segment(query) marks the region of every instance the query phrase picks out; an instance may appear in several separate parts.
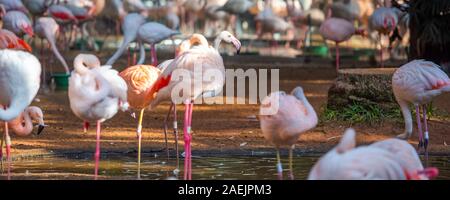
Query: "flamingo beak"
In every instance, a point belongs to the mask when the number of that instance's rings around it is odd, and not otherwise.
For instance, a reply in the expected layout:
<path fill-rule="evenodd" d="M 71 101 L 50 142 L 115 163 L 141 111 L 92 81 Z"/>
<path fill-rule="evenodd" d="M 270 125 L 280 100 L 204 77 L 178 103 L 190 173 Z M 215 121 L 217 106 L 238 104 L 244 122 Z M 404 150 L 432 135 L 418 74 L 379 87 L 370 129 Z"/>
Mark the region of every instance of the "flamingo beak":
<path fill-rule="evenodd" d="M 240 54 L 241 47 L 242 45 L 240 41 L 238 39 L 234 38 L 233 38 L 232 42 L 236 49 L 237 50 L 237 54 Z"/>
<path fill-rule="evenodd" d="M 28 35 L 31 37 L 34 37 L 34 32 L 32 27 L 30 26 L 25 26 L 24 28 L 23 26 L 23 31 Z"/>
<path fill-rule="evenodd" d="M 44 125 L 40 125 L 42 124 L 38 125 L 38 128 L 37 135 L 40 135 L 46 126 Z"/>
<path fill-rule="evenodd" d="M 427 168 L 422 171 L 420 171 L 419 170 L 418 175 L 423 175 L 428 178 L 431 179 L 432 179 L 438 176 L 439 174 L 439 169 L 437 168 L 431 167 L 433 168 Z"/>

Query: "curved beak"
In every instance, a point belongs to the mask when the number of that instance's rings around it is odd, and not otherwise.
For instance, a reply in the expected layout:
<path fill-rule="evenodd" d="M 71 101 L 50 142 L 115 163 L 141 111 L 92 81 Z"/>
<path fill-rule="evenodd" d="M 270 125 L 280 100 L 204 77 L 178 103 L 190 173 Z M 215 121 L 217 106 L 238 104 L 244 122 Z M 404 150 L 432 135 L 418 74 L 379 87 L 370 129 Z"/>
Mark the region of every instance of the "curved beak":
<path fill-rule="evenodd" d="M 38 125 L 38 128 L 37 135 L 40 135 L 44 129 L 45 127 L 45 125 L 40 125 L 42 124 Z"/>
<path fill-rule="evenodd" d="M 232 42 L 236 49 L 237 50 L 237 54 L 240 54 L 241 47 L 242 45 L 240 41 L 238 39 L 234 38 L 233 38 Z"/>
<path fill-rule="evenodd" d="M 31 37 L 34 37 L 34 32 L 32 27 L 31 26 L 27 26 L 23 28 L 23 31 L 28 35 Z"/>

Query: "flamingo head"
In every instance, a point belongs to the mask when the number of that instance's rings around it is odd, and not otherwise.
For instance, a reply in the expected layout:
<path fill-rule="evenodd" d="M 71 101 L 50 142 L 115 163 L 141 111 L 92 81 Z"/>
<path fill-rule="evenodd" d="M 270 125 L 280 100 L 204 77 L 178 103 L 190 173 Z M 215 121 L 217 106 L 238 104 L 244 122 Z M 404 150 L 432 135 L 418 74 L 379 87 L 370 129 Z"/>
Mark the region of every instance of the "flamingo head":
<path fill-rule="evenodd" d="M 30 24 L 26 23 L 22 23 L 20 26 L 20 29 L 25 33 L 31 37 L 35 36 L 34 35 L 34 32 L 32 26 Z"/>
<path fill-rule="evenodd" d="M 37 128 L 38 127 L 37 135 L 40 135 L 46 126 L 44 122 L 44 116 L 42 111 L 39 107 L 31 106 L 29 107 L 28 107 L 26 111 L 27 111 L 31 119 L 38 122 Z"/>
<path fill-rule="evenodd" d="M 236 49 L 238 54 L 240 53 L 241 47 L 242 45 L 240 41 L 234 36 L 229 32 L 227 31 L 223 31 L 219 36 L 222 40 L 226 42 L 234 45 Z"/>

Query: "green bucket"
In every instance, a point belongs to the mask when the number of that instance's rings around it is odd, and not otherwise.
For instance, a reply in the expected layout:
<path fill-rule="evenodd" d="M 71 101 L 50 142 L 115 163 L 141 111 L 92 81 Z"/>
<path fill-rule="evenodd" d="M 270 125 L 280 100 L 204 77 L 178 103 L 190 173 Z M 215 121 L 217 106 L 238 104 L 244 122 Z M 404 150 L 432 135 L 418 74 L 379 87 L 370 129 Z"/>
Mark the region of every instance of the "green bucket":
<path fill-rule="evenodd" d="M 62 73 L 54 73 L 52 76 L 52 77 L 57 88 L 62 89 L 67 89 L 69 85 L 69 80 L 70 74 Z"/>
<path fill-rule="evenodd" d="M 306 47 L 306 52 L 311 55 L 315 56 L 326 57 L 328 56 L 328 52 L 329 50 L 327 46 L 309 46 L 311 47 Z"/>

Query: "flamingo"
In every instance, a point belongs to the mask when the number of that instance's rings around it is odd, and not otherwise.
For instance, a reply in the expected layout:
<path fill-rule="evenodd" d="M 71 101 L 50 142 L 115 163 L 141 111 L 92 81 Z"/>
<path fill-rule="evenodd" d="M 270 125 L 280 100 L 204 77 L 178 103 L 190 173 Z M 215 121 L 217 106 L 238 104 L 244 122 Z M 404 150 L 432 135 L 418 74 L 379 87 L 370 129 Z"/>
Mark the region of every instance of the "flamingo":
<path fill-rule="evenodd" d="M 192 137 L 191 130 L 193 106 L 193 101 L 200 97 L 206 98 L 215 96 L 220 93 L 223 87 L 225 78 L 225 69 L 222 58 L 218 51 L 222 41 L 233 44 L 239 53 L 241 46 L 241 42 L 230 33 L 226 31 L 222 31 L 216 38 L 214 42 L 214 47 L 204 44 L 200 44 L 184 51 L 172 61 L 159 77 L 150 95 L 157 95 L 150 105 L 151 110 L 158 106 L 161 102 L 171 98 L 173 103 L 178 103 L 183 102 L 185 105 L 184 129 L 185 152 L 185 170 L 184 179 L 192 179 L 191 166 L 191 143 Z M 194 76 L 194 67 L 201 63 L 203 72 L 210 72 L 215 74 L 214 81 L 210 81 L 203 79 L 203 77 Z M 183 90 L 183 97 L 179 99 L 172 99 L 171 95 L 174 91 L 177 95 L 180 88 L 189 88 L 189 90 Z M 184 78 L 180 81 L 179 77 L 173 78 L 173 75 L 177 76 L 181 74 Z M 200 81 L 203 83 L 193 85 L 194 81 Z M 202 87 L 198 88 L 200 84 Z"/>
<path fill-rule="evenodd" d="M 382 142 L 369 146 L 365 146 L 356 148 L 355 133 L 354 129 L 348 129 L 345 133 L 339 144 L 333 149 L 322 157 L 313 167 L 309 175 L 308 180 L 409 180 L 427 180 L 437 175 L 437 169 L 431 168 L 424 170 L 420 163 L 417 163 L 418 156 L 416 152 L 412 150 L 410 145 L 405 142 L 391 140 Z M 417 164 L 416 166 L 405 166 L 405 161 L 409 158 L 413 158 L 413 162 Z M 407 158 L 398 158 L 399 154 L 405 156 L 406 153 Z M 395 147 L 390 146 L 393 144 L 400 145 Z"/>
<path fill-rule="evenodd" d="M 135 13 L 131 13 L 131 14 L 126 15 L 123 21 L 122 26 L 124 34 L 124 38 L 122 43 L 121 45 L 111 58 L 107 61 L 106 65 L 113 65 L 127 49 L 128 45 L 136 40 L 138 33 L 139 27 L 145 23 L 146 21 L 145 17 L 139 14 Z"/>
<path fill-rule="evenodd" d="M 393 8 L 384 7 L 380 7 L 375 10 L 370 19 L 370 27 L 372 30 L 376 30 L 379 34 L 380 38 L 380 53 L 381 67 L 384 67 L 383 52 L 384 49 L 382 40 L 383 35 L 388 35 L 392 33 L 394 31 L 397 26 L 398 22 L 399 22 L 397 14 Z"/>
<path fill-rule="evenodd" d="M 100 145 L 101 123 L 115 116 L 119 109 L 123 111 L 127 110 L 129 105 L 127 101 L 127 84 L 118 74 L 116 70 L 111 69 L 111 66 L 100 66 L 100 61 L 95 55 L 79 54 L 74 61 L 74 69 L 69 80 L 69 90 L 68 92 L 71 109 L 76 116 L 85 121 L 85 129 L 88 121 L 96 121 L 97 126 L 96 139 L 95 164 L 95 174 L 94 178 L 97 179 L 98 173 L 100 154 Z"/>
<path fill-rule="evenodd" d="M 169 28 L 162 24 L 154 22 L 150 22 L 144 24 L 139 27 L 137 34 L 137 41 L 139 42 L 140 50 L 140 58 L 138 62 L 138 64 L 144 64 L 145 60 L 145 47 L 144 43 L 150 44 L 151 45 L 151 49 L 152 59 L 153 66 L 157 66 L 158 64 L 156 49 L 156 44 L 157 44 L 164 40 L 172 37 L 172 36 L 180 34 L 180 32 Z"/>
<path fill-rule="evenodd" d="M 141 151 L 142 131 L 142 124 L 144 112 L 146 107 L 148 107 L 153 99 L 153 96 L 149 95 L 148 94 L 154 86 L 161 72 L 158 68 L 150 65 L 137 65 L 129 67 L 120 73 L 120 75 L 125 81 L 127 83 L 128 89 L 127 97 L 131 108 L 135 109 L 140 110 L 140 112 L 137 130 L 138 144 L 138 179 L 140 179 Z"/>
<path fill-rule="evenodd" d="M 56 21 L 52 18 L 48 17 L 42 17 L 37 20 L 35 28 L 36 35 L 42 39 L 46 39 L 49 43 L 52 50 L 54 54 L 58 59 L 60 61 L 64 68 L 66 73 L 69 74 L 70 72 L 68 65 L 65 60 L 60 53 L 57 48 L 56 41 L 56 37 L 59 32 L 59 26 Z M 43 50 L 44 46 L 42 44 L 41 47 L 41 56 L 44 61 L 43 54 Z"/>
<path fill-rule="evenodd" d="M 0 121 L 5 121 L 5 132 L 4 137 L 6 140 L 6 154 L 8 162 L 10 163 L 10 150 L 11 146 L 10 137 L 8 131 L 8 122 L 13 120 L 20 116 L 21 113 L 29 106 L 39 90 L 40 82 L 41 66 L 37 58 L 28 52 L 6 49 L 2 49 L 0 52 L 0 76 L 0 105 L 3 105 L 4 109 L 0 109 Z"/>
<path fill-rule="evenodd" d="M 30 13 L 33 17 L 33 21 L 34 23 L 36 22 L 36 18 L 40 16 L 43 16 L 52 3 L 54 3 L 54 0 L 22 0 L 22 1 L 24 5 L 29 11 Z"/>
<path fill-rule="evenodd" d="M 11 49 L 22 50 L 30 52 L 32 52 L 32 49 L 30 45 L 28 44 L 23 40 L 19 38 L 12 32 L 8 30 L 2 29 L 0 29 L 0 49 Z"/>
<path fill-rule="evenodd" d="M 357 3 L 361 0 L 345 0 L 341 1 L 333 2 L 329 7 L 330 10 L 331 8 L 332 16 L 332 17 L 344 19 L 350 21 L 348 22 L 353 22 L 358 20 L 360 15 L 361 9 L 360 11 L 359 3 Z"/>
<path fill-rule="evenodd" d="M 409 104 L 414 104 L 416 111 L 416 115 L 419 139 L 419 148 L 424 148 L 427 153 L 429 138 L 426 105 L 428 104 L 436 97 L 443 93 L 450 92 L 450 80 L 447 74 L 441 70 L 439 66 L 431 62 L 423 60 L 414 60 L 399 68 L 393 75 L 392 82 L 393 91 L 397 101 L 401 108 L 405 123 L 405 128 L 404 133 L 398 136 L 398 138 L 407 139 L 412 135 L 413 129 L 413 125 L 411 113 L 409 106 Z M 425 133 L 423 133 L 422 124 L 420 113 L 421 109 L 423 112 L 423 122 L 425 127 Z"/>
<path fill-rule="evenodd" d="M 17 0 L 0 0 L 0 4 L 2 4 L 5 8 L 6 11 L 13 11 L 11 10 L 20 11 L 24 13 L 24 14 L 28 14 L 28 10 L 27 9 L 22 2 L 23 1 Z"/>
<path fill-rule="evenodd" d="M 289 157 L 290 177 L 294 180 L 292 162 L 293 150 L 300 135 L 305 132 L 314 128 L 318 122 L 318 118 L 316 113 L 304 94 L 303 88 L 297 86 L 290 95 L 283 92 L 276 92 L 271 94 L 263 100 L 260 110 L 260 114 L 261 128 L 265 139 L 275 146 L 277 151 L 277 169 L 280 180 L 282 177 L 282 166 L 279 151 L 280 147 L 285 146 L 290 146 Z"/>
<path fill-rule="evenodd" d="M 320 33 L 326 40 L 330 40 L 336 43 L 336 71 L 339 71 L 340 67 L 340 62 L 339 45 L 340 43 L 348 40 L 354 35 L 365 35 L 365 34 L 364 30 L 355 29 L 355 28 L 352 23 L 346 20 L 338 18 L 336 18 L 330 17 L 332 18 L 327 18 L 322 24 L 320 28 Z"/>
<path fill-rule="evenodd" d="M 2 13 L 0 15 L 4 16 L 3 17 L 3 28 L 9 30 L 18 36 L 22 37 L 22 36 L 26 34 L 30 36 L 31 38 L 34 34 L 31 22 L 28 18 L 23 12 L 14 10 L 6 12 L 3 6 L 1 4 L 0 7 Z"/>

